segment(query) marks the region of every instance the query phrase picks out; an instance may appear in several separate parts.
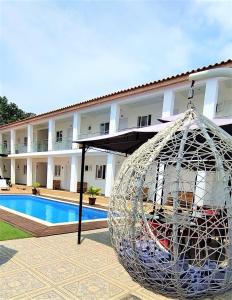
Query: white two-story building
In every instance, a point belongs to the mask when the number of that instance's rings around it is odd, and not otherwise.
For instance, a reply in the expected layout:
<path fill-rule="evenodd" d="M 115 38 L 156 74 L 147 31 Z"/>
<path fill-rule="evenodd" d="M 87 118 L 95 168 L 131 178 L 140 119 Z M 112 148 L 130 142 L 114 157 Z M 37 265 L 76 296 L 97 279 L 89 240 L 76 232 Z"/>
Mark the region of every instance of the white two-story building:
<path fill-rule="evenodd" d="M 31 186 L 33 182 L 38 181 L 41 185 L 50 189 L 56 188 L 76 192 L 80 178 L 81 150 L 73 140 L 121 131 L 129 128 L 147 126 L 159 123 L 158 118 L 166 117 L 184 112 L 187 108 L 187 99 L 189 87 L 188 75 L 194 72 L 213 68 L 228 67 L 232 68 L 232 60 L 220 63 L 182 74 L 177 75 L 150 83 L 87 101 L 5 125 L 0 127 L 0 153 L 6 153 L 7 157 L 0 158 L 0 176 L 11 179 L 11 184 L 20 184 Z M 196 108 L 209 118 L 232 116 L 232 79 L 224 78 L 213 78 L 197 82 L 195 86 L 195 95 L 194 99 Z M 93 185 L 101 188 L 103 194 L 109 196 L 115 175 L 120 167 L 124 158 L 95 150 L 89 150 L 86 155 L 85 170 L 85 181 L 88 186 Z"/>

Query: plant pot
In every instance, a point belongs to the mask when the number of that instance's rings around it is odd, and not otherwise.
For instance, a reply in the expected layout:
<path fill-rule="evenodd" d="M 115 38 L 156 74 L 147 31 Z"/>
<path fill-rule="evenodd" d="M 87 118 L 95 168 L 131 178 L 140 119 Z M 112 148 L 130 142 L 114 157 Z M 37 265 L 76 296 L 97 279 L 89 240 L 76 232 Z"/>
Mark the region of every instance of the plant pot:
<path fill-rule="evenodd" d="M 95 205 L 96 199 L 95 197 L 89 197 L 89 204 L 91 205 Z"/>
<path fill-rule="evenodd" d="M 37 189 L 35 188 L 32 189 L 32 194 L 35 195 L 37 195 Z"/>

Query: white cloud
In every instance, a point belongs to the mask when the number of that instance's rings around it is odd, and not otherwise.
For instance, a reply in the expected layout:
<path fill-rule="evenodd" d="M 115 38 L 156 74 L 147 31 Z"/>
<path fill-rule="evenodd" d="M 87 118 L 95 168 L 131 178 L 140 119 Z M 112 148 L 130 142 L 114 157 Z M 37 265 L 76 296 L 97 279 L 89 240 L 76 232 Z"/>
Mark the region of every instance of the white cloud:
<path fill-rule="evenodd" d="M 224 30 L 230 32 L 231 34 L 232 26 L 232 20 L 231 16 L 232 10 L 232 1 L 230 0 L 196 0 L 196 4 L 197 3 L 199 8 L 199 12 L 202 13 L 203 12 L 206 17 L 206 22 L 210 24 L 216 23 L 219 27 L 220 25 L 220 30 Z"/>

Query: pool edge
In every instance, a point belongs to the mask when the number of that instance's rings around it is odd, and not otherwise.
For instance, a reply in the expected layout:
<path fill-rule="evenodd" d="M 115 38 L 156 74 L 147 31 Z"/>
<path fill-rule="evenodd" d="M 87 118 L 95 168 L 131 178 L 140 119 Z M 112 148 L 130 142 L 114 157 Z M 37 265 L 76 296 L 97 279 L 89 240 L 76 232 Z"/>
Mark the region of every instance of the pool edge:
<path fill-rule="evenodd" d="M 66 233 L 77 232 L 78 222 L 73 223 L 69 224 L 45 224 L 37 221 L 15 213 L 11 212 L 11 211 L 0 208 L 0 219 L 18 227 L 19 228 L 27 231 L 31 233 L 36 237 L 39 237 Z M 105 228 L 109 227 L 106 219 L 102 220 L 84 221 L 82 223 L 82 230 L 84 231 Z"/>

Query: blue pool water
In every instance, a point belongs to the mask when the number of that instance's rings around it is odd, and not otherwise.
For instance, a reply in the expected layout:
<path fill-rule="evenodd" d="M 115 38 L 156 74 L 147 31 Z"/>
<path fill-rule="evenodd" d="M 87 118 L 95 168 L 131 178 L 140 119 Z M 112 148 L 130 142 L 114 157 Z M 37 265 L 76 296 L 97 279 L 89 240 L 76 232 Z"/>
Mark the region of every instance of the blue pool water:
<path fill-rule="evenodd" d="M 79 205 L 75 205 L 67 203 L 55 201 L 49 199 L 36 196 L 28 195 L 0 195 L 0 205 L 5 207 L 28 215 L 52 223 L 74 222 L 78 221 Z M 87 220 L 102 219 L 107 218 L 107 212 L 103 210 L 95 209 L 93 208 L 83 207 L 82 216 L 82 220 Z"/>

